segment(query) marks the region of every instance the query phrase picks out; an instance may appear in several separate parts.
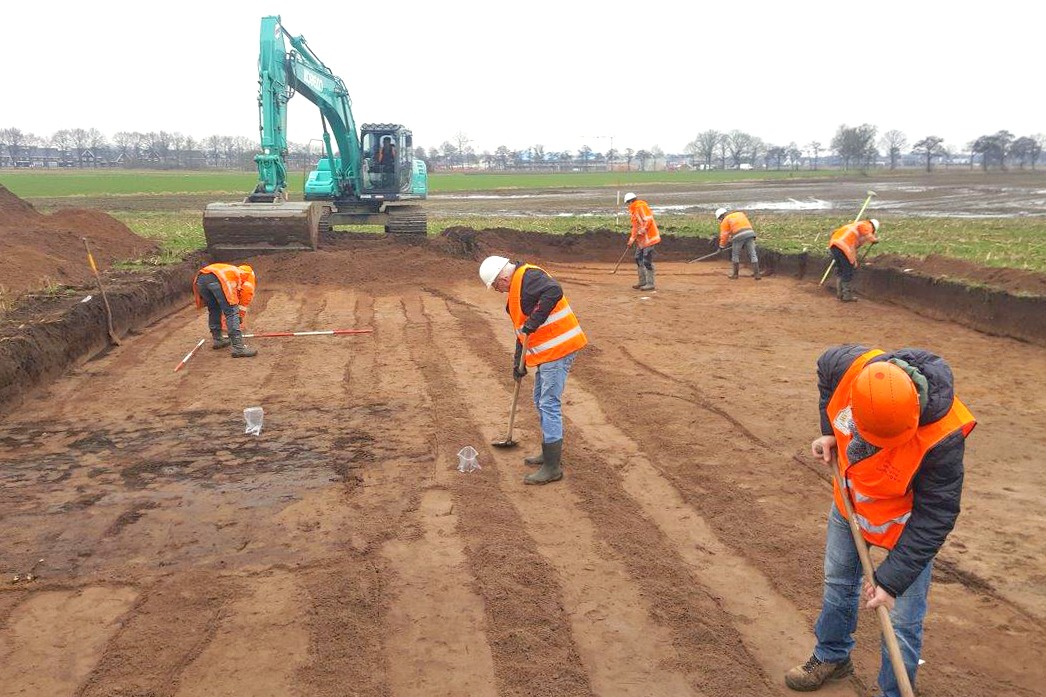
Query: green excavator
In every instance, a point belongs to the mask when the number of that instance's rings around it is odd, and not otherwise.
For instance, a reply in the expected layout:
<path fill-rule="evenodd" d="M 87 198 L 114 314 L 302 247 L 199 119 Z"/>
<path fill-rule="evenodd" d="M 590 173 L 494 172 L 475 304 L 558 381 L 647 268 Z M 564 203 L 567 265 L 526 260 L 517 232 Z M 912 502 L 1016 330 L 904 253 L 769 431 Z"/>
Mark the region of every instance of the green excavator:
<path fill-rule="evenodd" d="M 218 258 L 237 258 L 270 251 L 315 250 L 326 231 L 339 226 L 381 225 L 387 233 L 426 234 L 426 215 L 419 202 L 427 196 L 427 170 L 424 162 L 413 157 L 412 132 L 400 124 L 362 124 L 358 135 L 345 85 L 308 47 L 303 37 L 289 35 L 278 16 L 267 16 L 261 22 L 259 69 L 259 100 L 261 152 L 255 156 L 259 178 L 255 189 L 240 203 L 210 203 L 205 209 L 203 223 L 208 250 Z M 320 109 L 324 154 L 305 181 L 302 201 L 288 200 L 287 165 L 287 103 L 296 93 L 302 95 Z"/>

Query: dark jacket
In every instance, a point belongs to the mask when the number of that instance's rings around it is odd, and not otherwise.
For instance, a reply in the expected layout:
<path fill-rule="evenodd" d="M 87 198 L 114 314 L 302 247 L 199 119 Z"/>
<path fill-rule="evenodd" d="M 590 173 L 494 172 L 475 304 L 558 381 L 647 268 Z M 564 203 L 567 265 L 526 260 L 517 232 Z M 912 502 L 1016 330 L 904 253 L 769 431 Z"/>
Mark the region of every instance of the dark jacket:
<path fill-rule="evenodd" d="M 876 583 L 895 597 L 903 593 L 933 559 L 953 528 L 959 513 L 964 471 L 965 438 L 961 432 L 948 436 L 926 454 L 912 481 L 913 509 L 898 542 L 875 572 Z M 928 380 L 927 398 L 920 415 L 920 427 L 943 418 L 951 408 L 954 397 L 954 382 L 951 368 L 942 358 L 925 350 L 908 348 L 876 356 L 871 362 L 878 362 L 898 358 L 916 368 Z M 871 348 L 858 345 L 843 345 L 825 351 L 818 360 L 818 374 L 820 398 L 821 431 L 822 435 L 834 435 L 825 409 L 841 378 L 856 358 Z"/>
<path fill-rule="evenodd" d="M 531 333 L 543 324 L 556 305 L 563 297 L 562 287 L 551 276 L 536 267 L 524 271 L 521 287 L 520 300 L 522 312 L 528 317 L 522 329 L 526 333 Z M 521 344 L 517 338 L 516 347 L 513 365 L 518 365 L 521 351 Z M 527 262 L 517 260 L 512 262 L 517 268 Z M 506 301 L 506 312 L 510 311 Z"/>

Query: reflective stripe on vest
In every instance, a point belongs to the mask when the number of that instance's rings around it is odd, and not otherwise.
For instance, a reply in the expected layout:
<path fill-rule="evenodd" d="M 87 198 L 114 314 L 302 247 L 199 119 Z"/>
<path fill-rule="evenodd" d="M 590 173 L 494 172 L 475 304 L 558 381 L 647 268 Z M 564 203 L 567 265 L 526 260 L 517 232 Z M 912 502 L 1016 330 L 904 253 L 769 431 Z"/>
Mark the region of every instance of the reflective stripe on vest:
<path fill-rule="evenodd" d="M 587 343 L 587 338 L 581 328 L 564 294 L 544 322 L 527 339 L 526 365 L 530 367 L 557 360 L 584 347 Z M 522 344 L 525 335 L 520 331 L 529 316 L 523 314 L 521 305 L 523 277 L 528 269 L 544 270 L 534 265 L 522 264 L 515 272 L 510 283 L 507 306 L 517 337 Z"/>
<path fill-rule="evenodd" d="M 884 353 L 877 349 L 860 355 L 847 370 L 834 391 L 826 409 L 837 443 L 838 467 L 847 492 L 840 491 L 838 485 L 832 484 L 835 502 L 840 514 L 846 517 L 844 494 L 852 500 L 855 518 L 869 544 L 889 549 L 894 547 L 911 515 L 913 496 L 910 484 L 927 453 L 945 438 L 959 431 L 966 438 L 976 425 L 976 420 L 966 406 L 956 396 L 946 416 L 932 423 L 919 427 L 911 440 L 899 446 L 883 449 L 851 466 L 847 458 L 847 448 L 853 438 L 853 427 L 850 415 L 850 388 L 859 373 L 871 359 Z"/>

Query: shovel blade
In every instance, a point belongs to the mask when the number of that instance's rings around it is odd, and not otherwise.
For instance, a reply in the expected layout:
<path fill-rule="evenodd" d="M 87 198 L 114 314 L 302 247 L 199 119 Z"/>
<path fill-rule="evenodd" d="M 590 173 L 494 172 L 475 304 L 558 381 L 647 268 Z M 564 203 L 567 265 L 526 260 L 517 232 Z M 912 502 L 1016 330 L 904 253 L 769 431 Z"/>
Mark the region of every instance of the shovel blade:
<path fill-rule="evenodd" d="M 504 439 L 492 442 L 491 445 L 495 447 L 504 448 L 509 448 L 517 446 L 519 444 L 514 440 L 508 437 Z"/>

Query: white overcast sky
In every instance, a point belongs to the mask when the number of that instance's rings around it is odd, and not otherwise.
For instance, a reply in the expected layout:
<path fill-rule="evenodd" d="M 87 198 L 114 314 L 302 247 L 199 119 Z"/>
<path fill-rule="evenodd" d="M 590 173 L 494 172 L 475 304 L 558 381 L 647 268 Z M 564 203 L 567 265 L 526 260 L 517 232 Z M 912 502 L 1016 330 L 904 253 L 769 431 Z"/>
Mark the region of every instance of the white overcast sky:
<path fill-rule="evenodd" d="M 312 50 L 348 85 L 356 122 L 400 122 L 413 130 L 415 143 L 430 149 L 464 134 L 476 151 L 543 145 L 547 151 L 608 148 L 661 149 L 678 153 L 703 130 L 743 130 L 773 145 L 829 143 L 840 125 L 872 124 L 880 131 L 901 130 L 911 144 L 928 135 L 941 136 L 949 147 L 963 147 L 978 136 L 1006 129 L 1018 136 L 1046 133 L 1043 30 L 1046 11 L 1041 3 L 999 0 L 989 3 L 906 1 L 689 2 L 685 0 L 484 2 L 392 0 L 349 1 L 187 0 L 165 2 L 14 0 L 3 9 L 5 59 L 0 124 L 45 137 L 62 128 L 96 128 L 110 138 L 118 131 L 174 131 L 200 139 L 216 134 L 257 138 L 257 59 L 260 17 L 277 13 L 290 33 L 304 36 Z M 289 105 L 289 139 L 300 144 L 320 135 L 318 110 L 301 95 Z"/>

